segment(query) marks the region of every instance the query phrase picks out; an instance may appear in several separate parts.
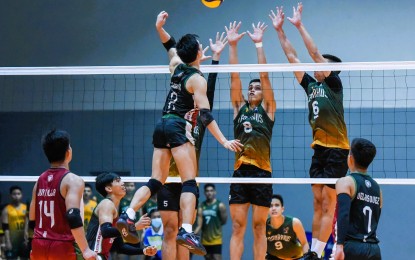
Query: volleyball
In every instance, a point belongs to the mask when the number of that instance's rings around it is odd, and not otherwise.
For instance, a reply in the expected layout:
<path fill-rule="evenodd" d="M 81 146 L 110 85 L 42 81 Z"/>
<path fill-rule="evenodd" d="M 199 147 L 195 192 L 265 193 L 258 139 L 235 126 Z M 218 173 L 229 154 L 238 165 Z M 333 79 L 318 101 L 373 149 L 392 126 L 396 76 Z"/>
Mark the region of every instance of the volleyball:
<path fill-rule="evenodd" d="M 207 7 L 212 8 L 216 8 L 220 6 L 224 0 L 201 0 L 202 3 Z"/>

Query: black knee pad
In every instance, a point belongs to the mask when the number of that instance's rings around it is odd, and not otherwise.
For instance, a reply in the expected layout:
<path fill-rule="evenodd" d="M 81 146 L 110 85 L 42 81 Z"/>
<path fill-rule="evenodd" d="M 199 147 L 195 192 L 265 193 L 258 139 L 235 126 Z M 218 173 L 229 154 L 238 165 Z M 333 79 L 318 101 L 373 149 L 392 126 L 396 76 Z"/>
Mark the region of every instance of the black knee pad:
<path fill-rule="evenodd" d="M 152 197 L 155 194 L 162 188 L 163 184 L 159 181 L 155 179 L 151 179 L 147 182 L 146 186 L 150 189 L 151 195 Z"/>
<path fill-rule="evenodd" d="M 182 183 L 182 189 L 181 193 L 189 192 L 194 194 L 197 200 L 199 197 L 199 189 L 197 185 L 196 180 L 192 179 L 194 180 L 189 180 Z"/>

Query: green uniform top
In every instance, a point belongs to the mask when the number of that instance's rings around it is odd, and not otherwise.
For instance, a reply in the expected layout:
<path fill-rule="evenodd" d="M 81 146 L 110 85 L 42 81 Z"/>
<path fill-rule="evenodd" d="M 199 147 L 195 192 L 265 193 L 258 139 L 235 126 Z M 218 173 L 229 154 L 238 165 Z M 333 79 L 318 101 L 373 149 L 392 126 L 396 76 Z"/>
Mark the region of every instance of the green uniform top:
<path fill-rule="evenodd" d="M 309 122 L 313 132 L 313 140 L 311 147 L 318 145 L 330 148 L 336 148 L 349 149 L 349 142 L 347 134 L 347 130 L 344 118 L 343 97 L 343 89 L 341 81 L 336 72 L 332 72 L 322 83 L 317 82 L 316 80 L 306 73 L 304 75 L 301 84 L 305 91 L 308 97 Z"/>
<path fill-rule="evenodd" d="M 202 202 L 200 206 L 202 210 L 203 219 L 202 228 L 202 244 L 209 246 L 214 245 L 218 245 L 222 244 L 222 224 L 220 211 L 219 207 L 220 201 L 216 200 L 213 204 L 207 204 L 207 201 Z"/>
<path fill-rule="evenodd" d="M 6 207 L 9 227 L 10 241 L 13 247 L 14 251 L 21 247 L 23 243 L 24 239 L 24 230 L 25 222 L 27 211 L 27 205 L 23 203 L 19 203 L 21 204 L 17 207 L 9 203 Z"/>
<path fill-rule="evenodd" d="M 234 170 L 237 170 L 242 164 L 253 165 L 268 172 L 272 172 L 270 157 L 270 146 L 274 121 L 271 120 L 261 104 L 257 107 L 251 110 L 247 102 L 239 111 L 234 120 L 234 133 L 235 139 L 238 139 L 244 146 L 242 151 L 236 153 L 235 159 Z"/>
<path fill-rule="evenodd" d="M 271 224 L 271 220 L 269 217 L 266 223 L 267 252 L 267 254 L 277 257 L 281 259 L 292 258 L 299 258 L 303 256 L 302 246 L 297 237 L 294 231 L 293 226 L 293 217 L 285 216 L 283 224 L 278 228 L 273 228 Z"/>
<path fill-rule="evenodd" d="M 198 164 L 200 156 L 201 148 L 206 128 L 202 123 L 199 116 L 198 117 L 199 111 L 195 110 L 196 118 L 193 116 L 191 116 L 194 121 L 194 126 L 192 130 L 192 135 L 195 141 L 196 157 Z M 212 111 L 213 105 L 215 88 L 217 76 L 217 73 L 209 73 L 207 84 L 207 96 L 209 103 L 211 112 Z M 175 162 L 173 158 L 170 161 L 169 173 L 169 177 L 176 177 L 180 176 Z M 218 65 L 219 61 L 212 60 L 212 65 Z M 198 170 L 196 176 L 199 176 L 199 172 Z"/>
<path fill-rule="evenodd" d="M 157 201 L 155 201 L 151 199 L 150 199 L 148 200 L 147 200 L 145 204 L 143 206 L 143 214 L 149 213 L 153 210 L 157 209 Z M 148 217 L 150 217 L 149 215 Z"/>
<path fill-rule="evenodd" d="M 379 221 L 381 212 L 380 203 L 380 188 L 377 182 L 367 174 L 359 173 L 348 174 L 355 180 L 356 193 L 351 203 L 349 223 L 346 238 L 346 240 L 357 240 L 363 242 L 374 243 L 378 243 L 379 241 L 376 235 L 377 228 Z"/>

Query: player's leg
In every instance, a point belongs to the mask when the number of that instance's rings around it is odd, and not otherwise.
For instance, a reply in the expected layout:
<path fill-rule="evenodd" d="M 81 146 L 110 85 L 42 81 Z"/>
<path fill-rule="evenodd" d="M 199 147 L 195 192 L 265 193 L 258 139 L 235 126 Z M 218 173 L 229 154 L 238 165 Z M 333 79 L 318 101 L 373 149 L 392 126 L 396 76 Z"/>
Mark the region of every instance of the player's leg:
<path fill-rule="evenodd" d="M 325 242 L 319 241 L 320 231 L 321 227 L 322 207 L 323 200 L 322 196 L 323 186 L 325 185 L 319 184 L 312 184 L 313 200 L 313 204 L 314 212 L 313 210 L 312 229 L 312 241 L 310 251 L 309 253 L 305 254 L 305 259 L 313 259 L 317 256 L 317 252 L 321 250 L 317 248 L 325 247 Z M 326 148 L 317 145 L 314 149 L 314 153 L 312 157 L 309 174 L 310 174 L 310 178 L 324 178 L 324 152 Z"/>
<path fill-rule="evenodd" d="M 256 205 L 252 205 L 252 225 L 254 237 L 254 244 L 253 249 L 254 255 L 254 259 L 262 259 L 260 260 L 265 259 L 266 251 L 267 251 L 266 228 L 266 220 L 268 216 L 269 211 L 269 207 L 260 206 Z"/>
<path fill-rule="evenodd" d="M 147 183 L 147 184 L 139 188 L 135 193 L 131 201 L 130 206 L 126 211 L 121 214 L 116 224 L 117 228 L 120 232 L 124 240 L 129 243 L 134 244 L 139 243 L 140 241 L 134 224 L 135 220 L 136 213 L 153 194 L 158 192 L 167 178 L 168 174 L 169 166 L 171 155 L 170 150 L 162 148 L 154 148 L 153 156 L 152 171 L 152 175 L 151 179 Z"/>
<path fill-rule="evenodd" d="M 237 260 L 241 259 L 244 249 L 244 236 L 246 229 L 248 212 L 250 205 L 248 202 L 243 204 L 230 204 L 230 212 L 232 223 L 232 234 L 230 242 L 230 260 Z"/>
<path fill-rule="evenodd" d="M 322 197 L 323 189 L 324 185 L 318 184 L 313 184 L 312 186 L 313 200 L 313 208 L 314 208 L 312 224 L 312 237 L 314 238 L 318 238 L 320 234 L 320 229 L 321 225 L 320 221 L 322 216 L 322 203 L 323 199 Z"/>
<path fill-rule="evenodd" d="M 332 232 L 332 228 L 335 209 L 336 203 L 336 193 L 335 189 L 332 188 L 325 185 L 324 184 L 322 191 L 322 210 L 321 223 L 319 235 L 318 240 L 326 242 L 328 239 Z"/>
<path fill-rule="evenodd" d="M 192 225 L 195 210 L 196 206 L 196 201 L 198 198 L 198 188 L 195 179 L 197 170 L 196 155 L 195 149 L 194 145 L 189 142 L 187 142 L 179 146 L 171 149 L 172 155 L 174 159 L 182 181 L 182 191 L 180 199 L 180 210 L 182 211 L 183 223 Z M 188 230 L 189 233 L 192 230 Z"/>
<path fill-rule="evenodd" d="M 249 194 L 250 202 L 252 205 L 252 226 L 254 237 L 254 245 L 253 249 L 254 255 L 254 259 L 265 259 L 267 249 L 266 230 L 266 222 L 269 212 L 273 191 L 272 184 L 255 184 L 249 186 Z M 251 172 L 249 177 L 262 178 L 270 178 L 272 173 L 257 168 Z"/>
<path fill-rule="evenodd" d="M 138 211 L 153 194 L 157 193 L 164 183 L 166 181 L 168 174 L 171 156 L 171 153 L 169 149 L 158 148 L 154 148 L 152 164 L 152 174 L 151 178 L 147 184 L 139 188 L 135 193 L 131 201 L 130 206 L 134 211 L 134 216 L 136 211 Z"/>
<path fill-rule="evenodd" d="M 162 246 L 162 259 L 171 260 L 180 259 L 182 258 L 176 258 L 176 238 L 178 231 L 178 212 L 176 211 L 166 211 L 162 210 L 160 212 L 163 224 L 164 234 Z M 184 249 L 187 251 L 189 250 Z"/>
<path fill-rule="evenodd" d="M 167 260 L 184 259 L 184 260 L 189 259 L 189 253 L 187 249 L 183 247 L 177 246 L 176 239 L 177 234 L 180 223 L 180 205 L 179 207 L 181 190 L 182 186 L 181 183 L 166 183 L 162 188 L 157 195 L 157 200 L 158 208 L 160 212 L 163 224 L 164 232 L 163 242 L 162 247 L 162 258 Z"/>

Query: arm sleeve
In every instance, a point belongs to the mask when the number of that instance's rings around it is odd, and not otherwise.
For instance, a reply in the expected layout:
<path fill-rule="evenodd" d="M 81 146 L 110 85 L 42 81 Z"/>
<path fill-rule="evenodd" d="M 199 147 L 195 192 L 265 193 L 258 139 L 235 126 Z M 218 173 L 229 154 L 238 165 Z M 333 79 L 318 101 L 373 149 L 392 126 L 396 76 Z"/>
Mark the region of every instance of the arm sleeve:
<path fill-rule="evenodd" d="M 121 237 L 117 237 L 114 241 L 112 247 L 115 251 L 122 254 L 131 255 L 144 255 L 143 248 L 137 247 L 133 245 L 124 243 Z"/>
<path fill-rule="evenodd" d="M 208 76 L 207 87 L 207 97 L 209 102 L 210 108 L 211 112 L 213 108 L 214 95 L 216 82 L 217 77 L 217 73 L 215 72 L 211 73 L 210 72 Z M 219 61 L 212 60 L 212 65 L 216 65 L 219 64 Z"/>
<path fill-rule="evenodd" d="M 107 222 L 105 223 L 103 223 L 100 227 L 101 233 L 103 238 L 109 238 L 118 237 L 120 236 L 120 232 L 114 227 L 113 227 L 111 223 Z"/>
<path fill-rule="evenodd" d="M 342 83 L 337 73 L 336 73 L 332 71 L 329 76 L 324 79 L 326 80 L 324 80 L 331 90 L 337 93 L 342 91 L 343 89 Z"/>
<path fill-rule="evenodd" d="M 312 83 L 317 81 L 308 74 L 309 73 L 304 73 L 304 75 L 300 84 L 303 88 L 306 93 L 307 95 L 308 93 L 308 86 L 311 82 Z"/>
<path fill-rule="evenodd" d="M 351 198 L 348 194 L 342 193 L 341 193 L 337 195 L 338 212 L 337 215 L 337 244 L 344 244 L 347 234 L 349 223 L 349 218 L 351 203 Z"/>

